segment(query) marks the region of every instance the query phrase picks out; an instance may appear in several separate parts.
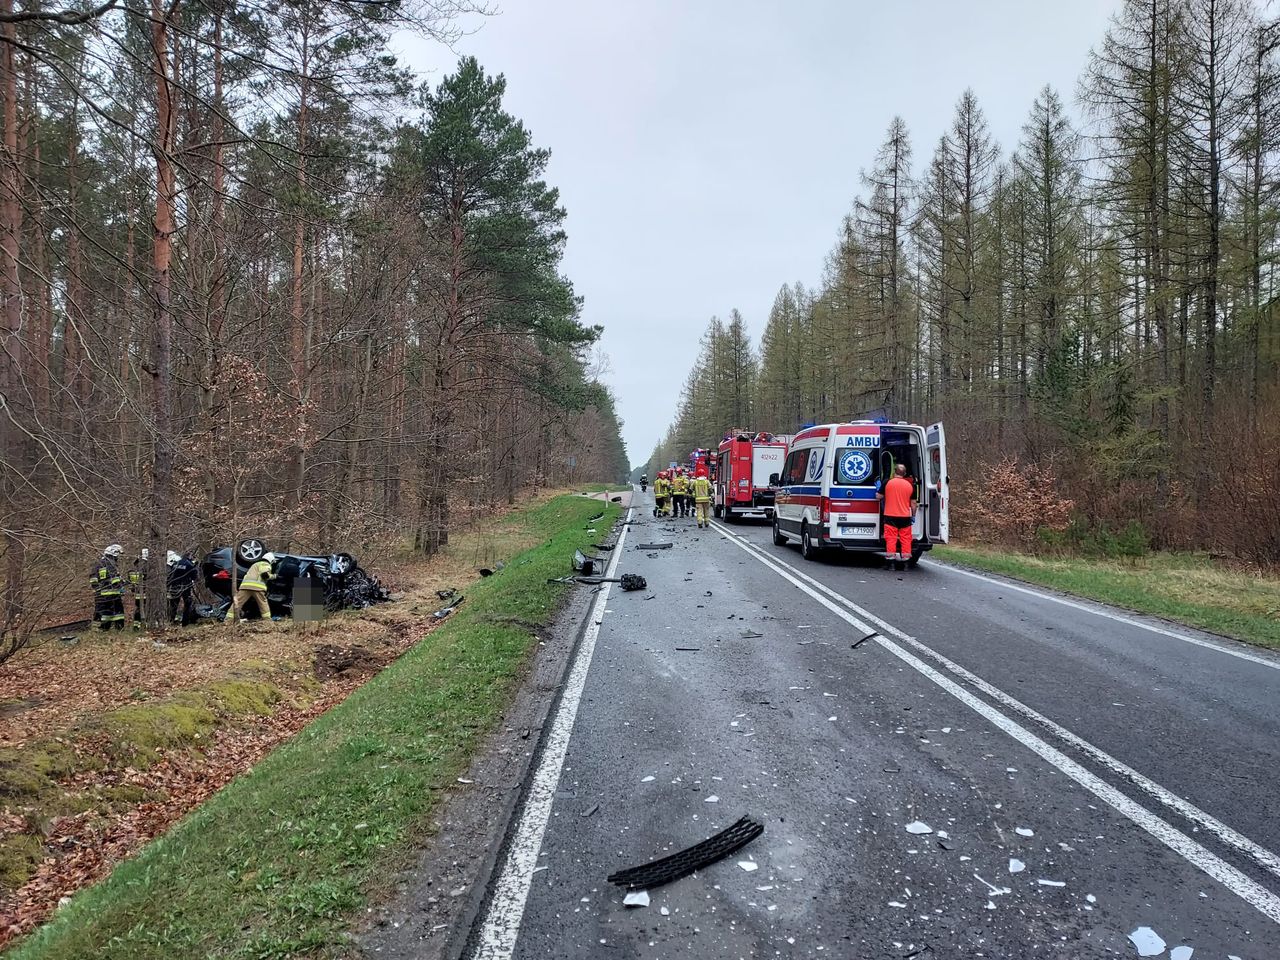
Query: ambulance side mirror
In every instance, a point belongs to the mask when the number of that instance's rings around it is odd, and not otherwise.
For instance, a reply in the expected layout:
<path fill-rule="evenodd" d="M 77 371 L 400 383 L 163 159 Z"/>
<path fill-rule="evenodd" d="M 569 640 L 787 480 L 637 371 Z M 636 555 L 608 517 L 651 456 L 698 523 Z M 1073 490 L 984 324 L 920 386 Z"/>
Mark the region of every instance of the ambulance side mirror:
<path fill-rule="evenodd" d="M 780 479 L 780 475 L 777 473 L 771 473 L 769 477 L 769 486 L 778 486 Z"/>

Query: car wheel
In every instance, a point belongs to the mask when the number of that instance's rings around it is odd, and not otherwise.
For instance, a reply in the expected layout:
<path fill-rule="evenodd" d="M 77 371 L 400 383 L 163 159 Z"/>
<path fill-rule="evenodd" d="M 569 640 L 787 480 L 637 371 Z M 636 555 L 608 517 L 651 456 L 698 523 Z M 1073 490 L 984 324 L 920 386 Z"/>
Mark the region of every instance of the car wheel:
<path fill-rule="evenodd" d="M 809 527 L 807 523 L 803 523 L 801 531 L 801 554 L 804 559 L 811 561 L 817 560 L 820 554 L 820 550 L 812 539 Z"/>
<path fill-rule="evenodd" d="M 773 520 L 773 543 L 777 546 L 785 546 L 788 542 L 787 538 L 782 534 L 776 515 Z"/>
<path fill-rule="evenodd" d="M 722 517 L 723 509 L 721 505 L 715 505 L 713 508 L 713 513 L 714 517 L 718 519 Z"/>
<path fill-rule="evenodd" d="M 905 562 L 908 568 L 914 569 L 918 566 L 921 556 L 921 552 L 913 552 L 910 558 Z"/>
<path fill-rule="evenodd" d="M 331 557 L 329 565 L 330 574 L 342 576 L 349 574 L 356 566 L 355 558 L 346 553 L 340 553 Z"/>
<path fill-rule="evenodd" d="M 264 541 L 256 538 L 247 538 L 239 542 L 236 551 L 236 556 L 238 561 L 244 564 L 250 565 L 260 560 L 267 551 Z"/>

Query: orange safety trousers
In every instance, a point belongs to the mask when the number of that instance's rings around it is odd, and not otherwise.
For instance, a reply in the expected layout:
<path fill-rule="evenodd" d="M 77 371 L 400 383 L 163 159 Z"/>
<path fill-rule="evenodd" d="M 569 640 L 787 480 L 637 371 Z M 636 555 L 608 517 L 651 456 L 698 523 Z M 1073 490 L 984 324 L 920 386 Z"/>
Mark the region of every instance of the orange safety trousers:
<path fill-rule="evenodd" d="M 912 549 L 912 526 L 908 525 L 900 528 L 892 525 L 887 517 L 883 527 L 887 554 L 891 557 L 898 555 L 905 557 L 910 556 Z"/>

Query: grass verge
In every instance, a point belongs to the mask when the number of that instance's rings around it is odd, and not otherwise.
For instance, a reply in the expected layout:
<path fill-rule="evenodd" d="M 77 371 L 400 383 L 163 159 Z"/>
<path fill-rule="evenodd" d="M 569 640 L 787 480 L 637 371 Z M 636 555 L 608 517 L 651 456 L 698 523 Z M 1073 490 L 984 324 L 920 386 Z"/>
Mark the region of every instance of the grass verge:
<path fill-rule="evenodd" d="M 1070 558 L 1044 558 L 966 545 L 935 548 L 938 558 L 1190 625 L 1264 647 L 1280 648 L 1280 580 L 1231 569 L 1198 554 L 1159 553 L 1134 561 L 1116 561 Z"/>
<path fill-rule="evenodd" d="M 135 858 L 118 866 L 107 880 L 80 893 L 47 924 L 7 954 L 13 960 L 108 958 L 144 960 L 178 957 L 277 958 L 314 954 L 341 942 L 348 922 L 375 881 L 404 862 L 414 839 L 426 833 L 429 816 L 507 704 L 534 641 L 522 624 L 548 622 L 564 588 L 545 581 L 564 573 L 572 550 L 600 536 L 586 533 L 586 520 L 600 512 L 601 503 L 564 495 L 504 519 L 541 543 L 514 558 L 501 573 L 470 586 L 460 610 L 386 669 L 214 797 Z M 618 515 L 617 505 L 607 505 L 606 525 Z"/>

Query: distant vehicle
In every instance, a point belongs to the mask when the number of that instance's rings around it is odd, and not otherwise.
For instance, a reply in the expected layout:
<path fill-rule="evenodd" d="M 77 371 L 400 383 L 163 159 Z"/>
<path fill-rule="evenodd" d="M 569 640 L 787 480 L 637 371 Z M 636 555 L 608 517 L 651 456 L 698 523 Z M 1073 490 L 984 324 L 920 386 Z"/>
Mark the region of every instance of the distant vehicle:
<path fill-rule="evenodd" d="M 912 528 L 913 548 L 909 564 L 913 566 L 933 544 L 947 542 L 949 534 L 949 486 L 943 423 L 926 427 L 915 424 L 862 420 L 849 423 L 820 425 L 803 430 L 794 437 L 782 473 L 773 526 L 774 543 L 780 545 L 799 540 L 803 557 L 814 560 L 827 548 L 872 552 L 885 551 L 879 491 L 901 462 L 916 488 L 920 508 Z"/>
<path fill-rule="evenodd" d="M 788 451 L 787 438 L 765 433 L 750 433 L 742 430 L 720 443 L 717 458 L 714 485 L 713 514 L 731 522 L 745 514 L 762 514 L 768 519 L 773 519 L 779 479 Z"/>
<path fill-rule="evenodd" d="M 362 606 L 388 599 L 386 591 L 358 565 L 355 557 L 348 553 L 321 555 L 290 554 L 276 551 L 272 579 L 268 581 L 267 599 L 273 615 L 289 615 L 293 604 L 293 587 L 296 580 L 309 576 L 321 585 L 330 611 L 350 606 Z M 224 546 L 213 549 L 205 556 L 201 565 L 204 582 L 210 591 L 228 602 L 232 594 L 232 547 Z M 265 543 L 256 537 L 240 541 L 234 552 L 237 584 L 243 579 L 250 566 L 268 552 Z"/>

